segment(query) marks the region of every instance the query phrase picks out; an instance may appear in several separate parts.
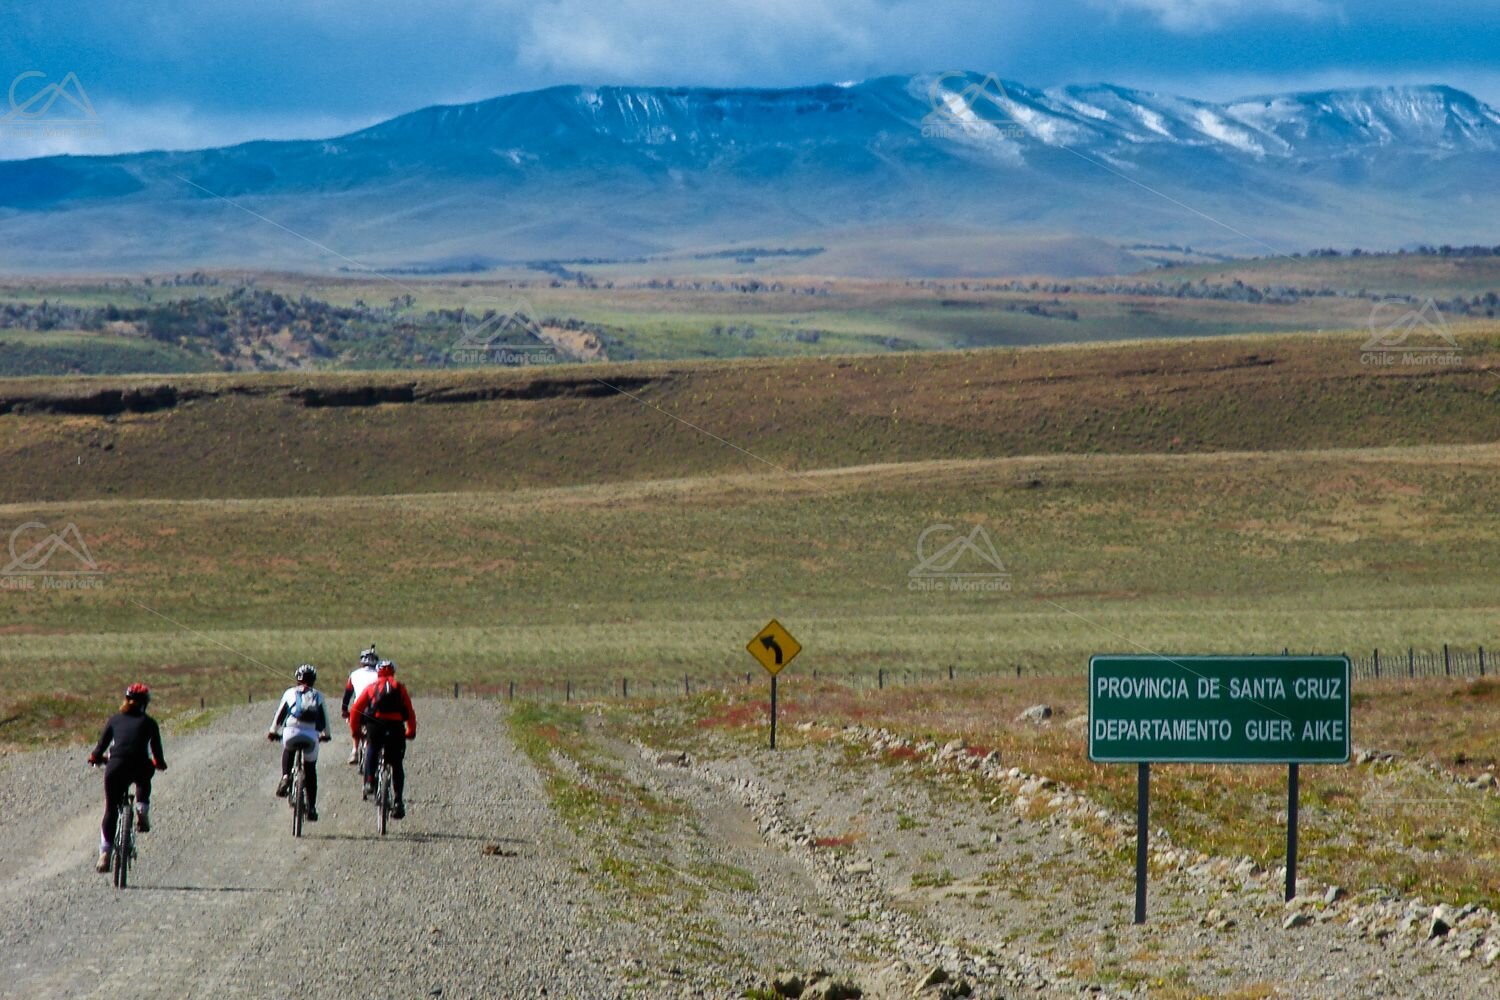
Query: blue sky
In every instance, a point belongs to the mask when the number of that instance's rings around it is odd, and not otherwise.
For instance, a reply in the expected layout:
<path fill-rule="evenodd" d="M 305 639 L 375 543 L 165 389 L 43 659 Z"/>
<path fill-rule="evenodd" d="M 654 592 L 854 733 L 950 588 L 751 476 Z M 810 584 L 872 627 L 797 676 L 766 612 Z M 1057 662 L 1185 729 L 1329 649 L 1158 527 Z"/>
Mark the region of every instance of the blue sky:
<path fill-rule="evenodd" d="M 329 136 L 429 104 L 462 102 L 561 83 L 687 84 L 776 86 L 963 68 L 1039 86 L 1102 81 L 1216 99 L 1270 91 L 1390 83 L 1449 83 L 1500 106 L 1500 3 L 1490 0 L 1020 0 L 427 0 L 419 4 L 342 0 L 259 0 L 249 3 L 202 0 L 0 0 L 0 88 L 33 71 L 17 88 L 21 100 L 37 86 L 75 73 L 98 114 L 98 129 L 45 132 L 0 129 L 0 158 L 214 145 L 249 139 Z"/>

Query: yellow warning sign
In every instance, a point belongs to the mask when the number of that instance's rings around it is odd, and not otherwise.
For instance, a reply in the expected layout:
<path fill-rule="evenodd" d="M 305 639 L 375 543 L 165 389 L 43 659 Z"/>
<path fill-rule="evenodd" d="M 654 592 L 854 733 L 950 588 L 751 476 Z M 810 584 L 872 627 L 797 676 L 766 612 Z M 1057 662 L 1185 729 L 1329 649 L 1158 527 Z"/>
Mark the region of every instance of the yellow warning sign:
<path fill-rule="evenodd" d="M 777 674 L 798 655 L 802 648 L 800 644 L 777 620 L 773 619 L 747 644 L 747 650 L 773 677 Z"/>

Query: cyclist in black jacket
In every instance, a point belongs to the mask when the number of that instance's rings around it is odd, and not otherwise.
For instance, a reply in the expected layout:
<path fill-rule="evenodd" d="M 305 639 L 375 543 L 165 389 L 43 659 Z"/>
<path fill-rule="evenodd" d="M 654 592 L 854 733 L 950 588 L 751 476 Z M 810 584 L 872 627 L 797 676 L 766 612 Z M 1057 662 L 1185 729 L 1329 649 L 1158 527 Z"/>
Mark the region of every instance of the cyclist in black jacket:
<path fill-rule="evenodd" d="M 166 769 L 159 727 L 155 719 L 145 713 L 151 694 L 145 684 L 135 683 L 128 687 L 120 711 L 109 719 L 89 759 L 90 764 L 96 766 L 105 762 L 105 752 L 109 751 L 104 778 L 105 810 L 101 831 L 101 851 L 97 869 L 108 873 L 116 818 L 127 788 L 134 782 L 137 792 L 137 829 L 143 833 L 150 831 L 149 804 L 152 777 L 155 771 Z"/>

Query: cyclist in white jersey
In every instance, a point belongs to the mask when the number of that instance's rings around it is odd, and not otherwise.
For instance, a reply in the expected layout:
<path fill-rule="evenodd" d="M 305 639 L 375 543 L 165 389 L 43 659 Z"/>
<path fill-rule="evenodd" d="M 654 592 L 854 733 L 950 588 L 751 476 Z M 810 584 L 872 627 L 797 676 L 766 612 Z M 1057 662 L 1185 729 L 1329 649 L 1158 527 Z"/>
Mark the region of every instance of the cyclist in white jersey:
<path fill-rule="evenodd" d="M 283 745 L 280 781 L 276 791 L 277 797 L 286 797 L 290 792 L 292 781 L 291 771 L 297 749 L 303 751 L 306 780 L 307 821 L 316 822 L 317 778 L 316 765 L 319 743 L 331 740 L 325 703 L 322 694 L 313 686 L 316 682 L 316 670 L 311 664 L 302 664 L 295 673 L 296 685 L 284 693 L 266 739 L 275 741 L 279 734 Z"/>
<path fill-rule="evenodd" d="M 378 658 L 374 643 L 360 654 L 360 666 L 350 674 L 342 700 L 341 716 L 345 719 L 349 718 L 351 705 L 368 686 L 375 682 L 377 675 L 376 669 Z M 363 738 L 356 735 L 347 763 L 352 766 L 358 762 L 358 754 Z"/>

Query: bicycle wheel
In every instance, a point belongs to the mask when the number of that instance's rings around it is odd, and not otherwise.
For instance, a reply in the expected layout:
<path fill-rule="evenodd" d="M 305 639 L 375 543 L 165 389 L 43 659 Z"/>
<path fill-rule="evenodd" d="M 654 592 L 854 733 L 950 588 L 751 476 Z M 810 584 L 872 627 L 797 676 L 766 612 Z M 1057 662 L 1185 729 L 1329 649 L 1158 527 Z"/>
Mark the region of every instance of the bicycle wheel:
<path fill-rule="evenodd" d="M 382 759 L 379 774 L 379 784 L 377 792 L 379 816 L 379 831 L 382 836 L 386 835 L 391 805 L 391 771 Z"/>
<path fill-rule="evenodd" d="M 128 874 L 132 852 L 134 809 L 134 796 L 128 793 L 124 798 L 117 820 L 113 848 L 114 854 L 113 881 L 116 888 L 124 890 L 128 885 Z"/>
<path fill-rule="evenodd" d="M 305 778 L 303 751 L 299 749 L 295 753 L 293 775 L 293 786 L 291 799 L 292 815 L 292 836 L 301 837 L 306 805 Z"/>
<path fill-rule="evenodd" d="M 383 838 L 390 823 L 390 783 L 392 783 L 392 774 L 389 763 L 386 763 L 386 751 L 382 747 L 375 759 L 375 813 L 380 819 L 380 834 Z"/>

